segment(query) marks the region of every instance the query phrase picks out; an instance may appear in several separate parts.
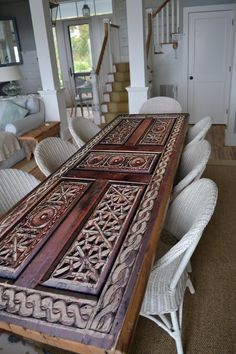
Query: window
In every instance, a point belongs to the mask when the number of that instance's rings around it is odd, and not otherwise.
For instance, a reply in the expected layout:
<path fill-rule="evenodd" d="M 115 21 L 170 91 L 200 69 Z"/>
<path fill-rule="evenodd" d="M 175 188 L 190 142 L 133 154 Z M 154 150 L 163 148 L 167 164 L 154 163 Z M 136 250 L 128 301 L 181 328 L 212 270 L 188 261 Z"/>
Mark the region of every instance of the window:
<path fill-rule="evenodd" d="M 90 9 L 90 16 L 100 15 L 104 14 L 108 14 L 112 13 L 112 0 L 82 0 L 66 1 L 60 0 L 59 3 L 59 7 L 57 16 L 57 20 L 68 19 L 70 18 L 81 17 L 83 16 L 82 12 L 82 8 L 84 4 L 88 5 Z"/>

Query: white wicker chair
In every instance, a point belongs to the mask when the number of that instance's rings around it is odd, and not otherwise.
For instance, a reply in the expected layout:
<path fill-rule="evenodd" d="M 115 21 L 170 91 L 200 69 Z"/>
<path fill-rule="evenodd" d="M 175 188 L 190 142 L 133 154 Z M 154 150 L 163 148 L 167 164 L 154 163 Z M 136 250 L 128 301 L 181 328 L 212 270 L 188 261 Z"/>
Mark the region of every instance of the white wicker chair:
<path fill-rule="evenodd" d="M 208 116 L 207 116 L 203 118 L 192 127 L 189 130 L 186 138 L 186 142 L 185 149 L 188 148 L 197 141 L 204 139 L 212 124 L 212 117 Z"/>
<path fill-rule="evenodd" d="M 35 160 L 39 168 L 45 176 L 48 176 L 54 172 L 69 158 L 77 151 L 77 148 L 72 144 L 57 137 L 50 137 L 43 140 L 36 146 L 34 154 Z"/>
<path fill-rule="evenodd" d="M 195 180 L 200 179 L 205 169 L 211 153 L 211 146 L 208 141 L 204 140 L 194 142 L 189 148 L 184 150 L 181 159 L 177 174 L 176 181 L 177 184 L 173 187 L 172 200 L 181 192 L 184 188 Z"/>
<path fill-rule="evenodd" d="M 192 294 L 195 292 L 187 271 L 187 265 L 201 237 L 203 232 L 211 217 L 214 211 L 217 199 L 218 191 L 216 184 L 209 179 L 201 179 L 194 182 L 182 191 L 176 198 L 171 205 L 167 213 L 166 224 L 168 231 L 174 235 L 179 241 L 161 258 L 154 264 L 149 278 L 147 287 L 140 314 L 148 318 L 153 321 L 167 332 L 176 341 L 177 354 L 183 354 L 183 350 L 181 336 L 182 313 L 184 294 L 187 286 Z M 153 316 L 158 316 L 158 319 Z"/>
<path fill-rule="evenodd" d="M 76 117 L 74 118 L 70 118 L 69 121 L 69 129 L 72 136 L 76 143 L 79 148 L 81 147 L 95 135 L 101 130 L 97 125 L 88 119 L 81 117 Z"/>
<path fill-rule="evenodd" d="M 154 97 L 149 99 L 145 102 L 143 104 L 140 109 L 139 113 L 142 114 L 149 114 L 168 113 L 180 113 L 182 112 L 182 108 L 179 102 L 174 99 L 169 97 L 159 96 L 158 97 Z"/>
<path fill-rule="evenodd" d="M 41 182 L 33 176 L 28 173 L 18 169 L 0 169 L 0 215 L 4 214 L 33 189 Z"/>

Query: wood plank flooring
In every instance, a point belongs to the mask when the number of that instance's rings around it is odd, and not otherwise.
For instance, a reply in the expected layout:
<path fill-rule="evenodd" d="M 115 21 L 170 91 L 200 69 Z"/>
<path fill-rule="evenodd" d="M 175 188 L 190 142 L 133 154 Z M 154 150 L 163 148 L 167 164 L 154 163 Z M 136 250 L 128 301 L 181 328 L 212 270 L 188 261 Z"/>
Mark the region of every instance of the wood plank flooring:
<path fill-rule="evenodd" d="M 226 146 L 224 145 L 225 135 L 225 126 L 223 125 L 213 125 L 208 133 L 206 138 L 210 143 L 212 148 L 211 159 L 216 160 L 236 160 L 236 146 Z"/>
<path fill-rule="evenodd" d="M 227 164 L 233 165 L 236 164 L 236 147 L 228 147 L 224 146 L 225 132 L 225 125 L 213 125 L 207 135 L 206 139 L 211 143 L 212 149 L 211 157 L 209 163 L 210 164 L 215 163 L 220 164 L 224 164 L 227 159 Z M 33 158 L 29 161 L 23 160 L 13 167 L 21 169 L 32 174 L 41 181 L 42 181 L 46 178 L 38 168 Z"/>

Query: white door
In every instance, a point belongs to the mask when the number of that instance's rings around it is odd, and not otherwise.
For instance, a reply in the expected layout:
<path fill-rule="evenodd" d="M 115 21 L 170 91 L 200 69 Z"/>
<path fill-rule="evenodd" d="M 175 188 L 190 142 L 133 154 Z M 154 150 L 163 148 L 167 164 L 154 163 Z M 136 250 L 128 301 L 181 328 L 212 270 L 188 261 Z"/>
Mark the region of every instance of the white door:
<path fill-rule="evenodd" d="M 214 11 L 210 12 L 203 12 L 189 13 L 189 41 L 188 46 L 189 50 L 188 61 L 188 111 L 190 114 L 190 122 L 195 123 L 203 117 L 207 115 L 211 115 L 215 124 L 225 124 L 227 120 L 229 100 L 233 38 L 233 21 L 234 15 L 233 11 Z"/>

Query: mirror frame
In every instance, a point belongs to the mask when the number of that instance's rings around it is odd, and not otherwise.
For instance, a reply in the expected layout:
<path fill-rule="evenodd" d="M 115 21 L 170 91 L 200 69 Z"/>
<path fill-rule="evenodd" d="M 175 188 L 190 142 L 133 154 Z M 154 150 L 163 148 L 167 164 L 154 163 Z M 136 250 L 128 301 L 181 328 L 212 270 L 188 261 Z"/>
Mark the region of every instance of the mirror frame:
<path fill-rule="evenodd" d="M 0 22 L 3 21 L 12 21 L 13 23 L 14 32 L 15 36 L 16 44 L 18 49 L 19 57 L 19 62 L 13 62 L 1 64 L 0 62 L 0 67 L 12 66 L 19 65 L 23 64 L 23 59 L 21 51 L 21 47 L 20 43 L 19 36 L 16 19 L 15 17 L 0 17 Z"/>

